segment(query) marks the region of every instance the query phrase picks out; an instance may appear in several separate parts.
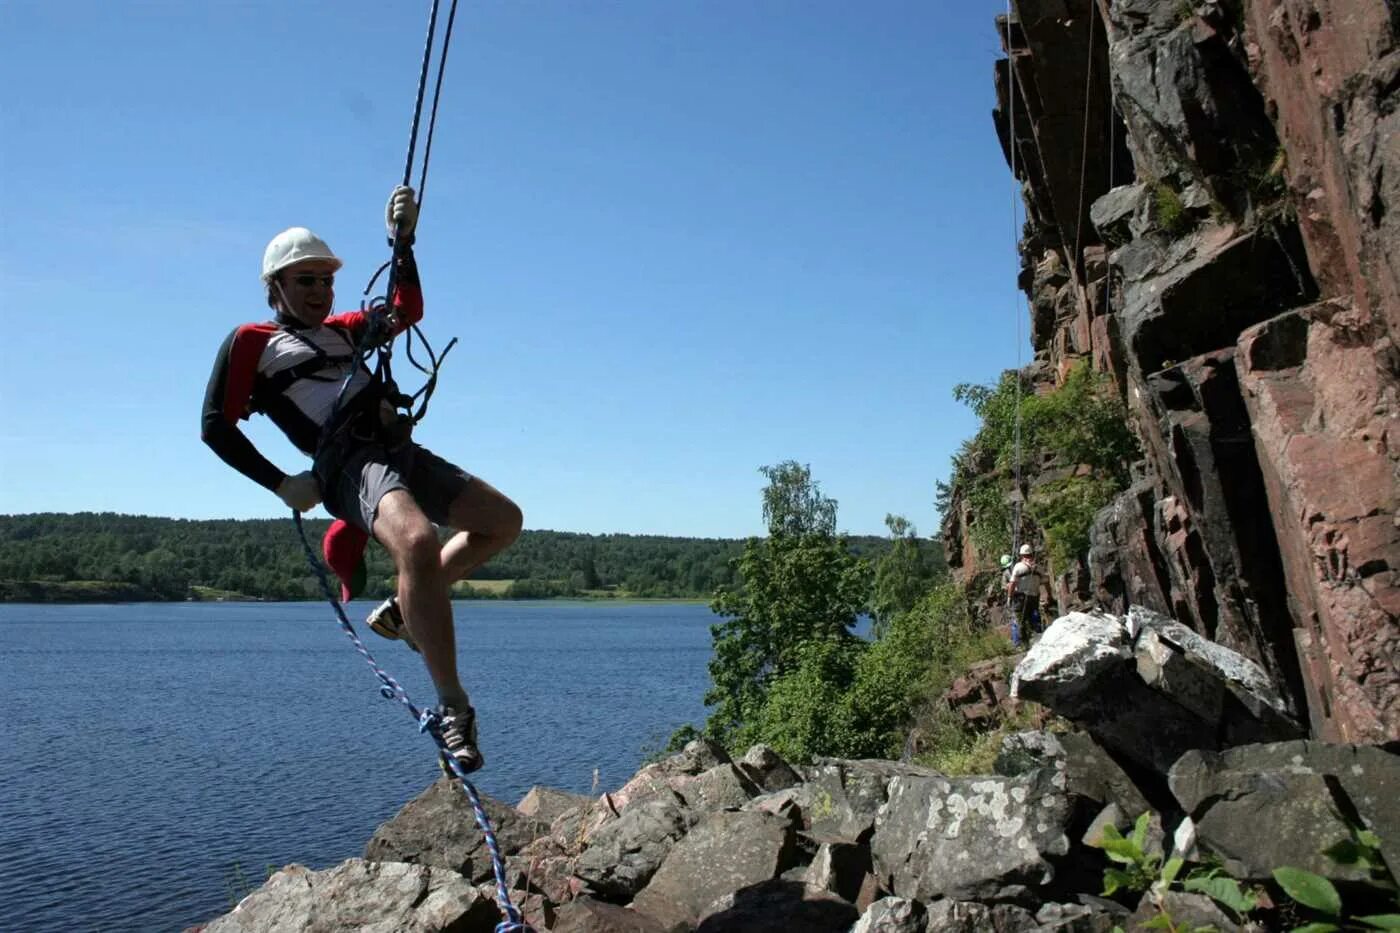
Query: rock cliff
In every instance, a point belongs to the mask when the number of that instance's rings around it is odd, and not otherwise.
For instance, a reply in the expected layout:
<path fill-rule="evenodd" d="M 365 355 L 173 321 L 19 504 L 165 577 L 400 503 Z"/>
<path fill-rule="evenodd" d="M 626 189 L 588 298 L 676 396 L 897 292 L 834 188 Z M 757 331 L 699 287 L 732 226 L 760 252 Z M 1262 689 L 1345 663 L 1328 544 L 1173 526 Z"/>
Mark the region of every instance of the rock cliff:
<path fill-rule="evenodd" d="M 1053 570 L 1060 609 L 1154 609 L 1258 663 L 1314 739 L 1380 744 L 1400 739 L 1400 330 L 1400 54 L 1396 8 L 1382 0 L 1015 0 L 1011 17 L 998 23 L 1007 57 L 996 68 L 996 128 L 1022 190 L 1026 220 L 1020 248 L 1034 360 L 1020 376 L 1033 392 L 1049 392 L 1080 362 L 1105 375 L 1123 401 L 1143 454 L 1130 487 L 1094 518 L 1087 557 Z M 980 554 L 968 533 L 979 517 L 956 486 L 944 523 L 949 555 L 966 581 L 991 568 L 996 555 Z M 1029 464 L 1011 498 L 1027 502 L 1039 484 L 1076 464 Z"/>

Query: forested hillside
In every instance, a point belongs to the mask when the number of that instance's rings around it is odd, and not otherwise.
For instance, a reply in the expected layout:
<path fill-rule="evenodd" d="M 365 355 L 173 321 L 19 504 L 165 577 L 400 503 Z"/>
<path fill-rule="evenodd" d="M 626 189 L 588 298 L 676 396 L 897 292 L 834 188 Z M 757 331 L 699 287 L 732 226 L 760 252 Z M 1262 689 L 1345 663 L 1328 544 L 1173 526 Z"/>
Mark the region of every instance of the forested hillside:
<path fill-rule="evenodd" d="M 309 570 L 291 519 L 197 521 L 100 513 L 0 515 L 0 600 L 81 600 L 246 597 L 272 599 L 320 598 L 319 587 Z M 502 581 L 485 589 L 460 588 L 459 596 L 535 597 L 590 594 L 648 597 L 709 597 L 717 587 L 734 581 L 730 561 L 742 552 L 743 541 L 617 534 L 600 535 L 526 530 L 512 547 L 473 575 L 477 581 Z M 393 584 L 393 569 L 382 549 L 370 547 L 368 595 L 388 595 Z M 850 538 L 852 552 L 871 557 L 889 548 L 886 538 Z M 311 519 L 305 523 L 317 547 L 328 521 Z"/>

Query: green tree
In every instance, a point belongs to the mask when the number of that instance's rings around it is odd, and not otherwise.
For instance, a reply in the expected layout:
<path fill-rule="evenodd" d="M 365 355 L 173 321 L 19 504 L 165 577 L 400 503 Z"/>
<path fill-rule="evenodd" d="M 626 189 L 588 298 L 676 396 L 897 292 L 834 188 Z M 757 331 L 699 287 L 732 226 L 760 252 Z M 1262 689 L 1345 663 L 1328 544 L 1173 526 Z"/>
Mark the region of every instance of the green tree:
<path fill-rule="evenodd" d="M 725 621 L 712 626 L 714 656 L 709 667 L 713 686 L 704 699 L 713 710 L 705 732 L 731 748 L 742 748 L 757 737 L 771 684 L 799 667 L 811 641 L 850 645 L 859 641 L 850 632 L 867 602 L 869 590 L 869 564 L 849 552 L 845 539 L 835 534 L 837 501 L 822 495 L 807 466 L 788 461 L 761 471 L 770 481 L 763 493 L 763 511 L 770 535 L 765 539 L 749 539 L 735 565 L 740 588 L 718 590 L 711 606 Z"/>
<path fill-rule="evenodd" d="M 917 530 L 905 517 L 887 513 L 885 523 L 891 534 L 892 544 L 890 550 L 875 562 L 872 604 L 873 633 L 876 638 L 883 637 L 894 617 L 899 613 L 907 611 L 927 592 L 937 576 L 934 564 L 917 536 Z"/>

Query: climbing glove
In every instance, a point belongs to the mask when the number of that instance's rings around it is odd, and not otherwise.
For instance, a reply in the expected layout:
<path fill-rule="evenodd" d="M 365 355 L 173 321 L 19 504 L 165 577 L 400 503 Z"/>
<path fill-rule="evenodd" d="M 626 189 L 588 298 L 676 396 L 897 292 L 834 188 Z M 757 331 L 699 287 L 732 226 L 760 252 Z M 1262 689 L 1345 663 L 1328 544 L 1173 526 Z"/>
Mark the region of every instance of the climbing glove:
<path fill-rule="evenodd" d="M 398 186 L 392 192 L 386 206 L 386 228 L 388 239 L 392 245 L 397 231 L 401 243 L 409 244 L 413 243 L 413 232 L 416 226 L 418 210 L 413 189 L 407 186 Z"/>
<path fill-rule="evenodd" d="M 305 512 L 315 507 L 321 500 L 319 488 L 313 473 L 309 470 L 301 473 L 286 476 L 276 489 L 276 494 L 291 508 L 300 512 Z"/>

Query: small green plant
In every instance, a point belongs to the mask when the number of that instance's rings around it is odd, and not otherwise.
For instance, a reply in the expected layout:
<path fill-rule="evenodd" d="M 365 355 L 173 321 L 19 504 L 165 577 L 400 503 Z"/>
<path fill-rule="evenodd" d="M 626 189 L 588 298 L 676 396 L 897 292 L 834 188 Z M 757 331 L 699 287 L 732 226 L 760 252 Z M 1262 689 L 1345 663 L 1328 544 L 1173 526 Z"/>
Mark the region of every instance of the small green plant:
<path fill-rule="evenodd" d="M 1328 879 L 1308 871 L 1290 867 L 1277 868 L 1272 873 L 1274 880 L 1288 897 L 1310 913 L 1311 919 L 1291 933 L 1330 933 L 1347 930 L 1400 930 L 1400 890 L 1381 853 L 1379 838 L 1372 831 L 1349 825 L 1350 837 L 1324 850 L 1324 854 L 1339 864 L 1362 869 L 1367 873 L 1369 886 L 1384 893 L 1395 910 L 1391 912 L 1353 916 L 1353 911 L 1347 910 L 1337 889 Z"/>
<path fill-rule="evenodd" d="M 1172 236 L 1177 237 L 1183 236 L 1191 231 L 1195 224 L 1184 203 L 1176 190 L 1164 182 L 1159 181 L 1154 185 L 1153 192 L 1156 217 L 1162 230 Z"/>
<path fill-rule="evenodd" d="M 1145 811 L 1137 818 L 1131 836 L 1124 837 L 1113 824 L 1106 825 L 1098 845 L 1116 866 L 1105 870 L 1103 895 L 1109 896 L 1117 892 L 1149 893 L 1157 914 L 1142 925 L 1143 929 L 1165 930 L 1169 933 L 1206 933 L 1215 927 L 1196 927 L 1190 924 L 1176 922 L 1165 906 L 1164 896 L 1177 883 L 1186 862 L 1178 856 L 1163 861 L 1162 853 L 1147 851 L 1147 836 L 1152 814 Z M 1243 888 L 1237 880 L 1228 876 L 1217 866 L 1201 866 L 1193 868 L 1180 882 L 1180 888 L 1186 891 L 1203 894 L 1234 913 L 1239 920 L 1255 909 L 1259 902 L 1257 894 Z"/>
<path fill-rule="evenodd" d="M 1111 823 L 1104 826 L 1102 836 L 1097 844 L 1111 861 L 1120 867 L 1110 867 L 1105 871 L 1103 896 L 1110 896 L 1121 890 L 1133 893 L 1143 893 L 1159 879 L 1159 870 L 1163 868 L 1161 853 L 1146 851 L 1146 841 L 1151 818 L 1151 812 L 1144 812 L 1136 820 L 1131 835 L 1126 837 Z M 1172 871 L 1173 878 L 1181 865 L 1177 865 Z"/>

